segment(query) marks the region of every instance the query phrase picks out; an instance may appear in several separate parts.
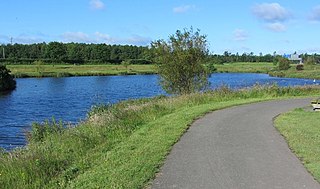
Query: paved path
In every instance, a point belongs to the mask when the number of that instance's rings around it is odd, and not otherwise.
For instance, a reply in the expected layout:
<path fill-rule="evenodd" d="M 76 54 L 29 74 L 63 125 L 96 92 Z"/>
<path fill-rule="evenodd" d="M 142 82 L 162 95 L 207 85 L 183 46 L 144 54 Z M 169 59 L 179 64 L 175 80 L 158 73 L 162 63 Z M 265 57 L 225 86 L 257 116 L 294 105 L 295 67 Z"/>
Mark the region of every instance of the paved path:
<path fill-rule="evenodd" d="M 314 180 L 310 174 L 305 169 L 298 159 L 289 149 L 286 142 L 273 126 L 273 118 L 279 114 L 290 110 L 297 107 L 301 107 L 309 105 L 311 99 L 294 100 L 274 101 L 240 106 L 213 112 L 207 115 L 194 123 L 181 139 L 173 148 L 159 174 L 157 178 L 153 181 L 152 188 L 156 189 L 161 188 L 168 189 L 172 188 L 195 189 L 236 189 L 240 188 L 247 189 L 301 189 L 305 188 L 310 189 L 320 189 L 320 184 Z"/>

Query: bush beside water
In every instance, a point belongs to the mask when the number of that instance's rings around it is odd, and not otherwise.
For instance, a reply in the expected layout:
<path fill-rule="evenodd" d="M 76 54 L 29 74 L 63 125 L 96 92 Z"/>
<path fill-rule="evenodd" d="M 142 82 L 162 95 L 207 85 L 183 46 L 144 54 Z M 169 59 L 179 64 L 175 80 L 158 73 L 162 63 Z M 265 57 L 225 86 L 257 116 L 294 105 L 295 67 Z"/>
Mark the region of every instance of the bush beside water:
<path fill-rule="evenodd" d="M 0 66 L 0 92 L 3 91 L 7 91 L 14 90 L 16 87 L 16 82 L 10 74 L 11 71 L 6 68 L 5 66 L 1 65 Z"/>

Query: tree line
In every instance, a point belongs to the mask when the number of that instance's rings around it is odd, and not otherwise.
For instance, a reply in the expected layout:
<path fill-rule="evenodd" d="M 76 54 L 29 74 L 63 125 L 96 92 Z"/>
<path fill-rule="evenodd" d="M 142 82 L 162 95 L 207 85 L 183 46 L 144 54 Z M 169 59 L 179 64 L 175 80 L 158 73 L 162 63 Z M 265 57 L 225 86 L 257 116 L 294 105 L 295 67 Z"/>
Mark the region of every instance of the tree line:
<path fill-rule="evenodd" d="M 61 63 L 84 64 L 119 64 L 123 61 L 127 61 L 131 64 L 149 64 L 154 63 L 154 60 L 158 57 L 153 57 L 152 48 L 144 46 L 120 45 L 97 44 L 71 43 L 51 42 L 49 43 L 25 44 L 10 44 L 2 45 L 0 50 L 0 63 L 19 64 L 32 64 L 35 60 L 40 60 L 47 64 L 54 63 L 54 64 Z M 281 56 L 275 52 L 272 54 L 264 54 L 260 53 L 256 56 L 253 52 L 240 54 L 238 53 L 232 53 L 225 51 L 222 55 L 216 54 L 208 53 L 206 61 L 215 64 L 219 64 L 235 62 L 277 62 L 278 57 Z M 320 54 L 301 54 L 300 57 L 305 61 L 317 63 L 320 63 Z"/>
<path fill-rule="evenodd" d="M 148 59 L 148 47 L 125 45 L 92 44 L 76 43 L 69 43 L 52 42 L 48 43 L 26 44 L 12 44 L 2 45 L 1 53 L 1 57 L 0 61 L 3 62 L 15 64 L 27 64 L 32 63 L 36 60 L 41 60 L 46 63 L 57 63 L 90 64 L 111 63 L 118 64 L 125 60 L 136 60 L 132 63 L 143 64 L 147 64 L 151 62 Z"/>
<path fill-rule="evenodd" d="M 244 53 L 240 55 L 239 53 L 233 54 L 227 51 L 226 51 L 221 55 L 216 54 L 212 55 L 209 55 L 209 62 L 216 64 L 230 63 L 235 62 L 278 62 L 280 57 L 282 57 L 282 55 L 280 55 L 275 52 L 272 54 L 267 54 L 263 55 L 262 53 L 259 53 L 259 55 L 255 55 L 253 52 L 249 53 Z M 300 57 L 306 62 L 320 63 L 320 54 L 310 54 L 304 53 L 306 54 L 300 54 Z M 297 52 L 293 53 L 294 54 Z"/>

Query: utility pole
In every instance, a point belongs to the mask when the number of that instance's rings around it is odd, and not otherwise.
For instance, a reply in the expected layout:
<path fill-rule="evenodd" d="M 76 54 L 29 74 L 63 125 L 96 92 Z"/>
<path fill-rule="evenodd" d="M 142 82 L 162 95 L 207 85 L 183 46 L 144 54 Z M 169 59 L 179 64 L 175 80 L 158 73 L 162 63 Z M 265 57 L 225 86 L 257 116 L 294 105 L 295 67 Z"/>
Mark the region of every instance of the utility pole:
<path fill-rule="evenodd" d="M 10 39 L 11 41 L 11 46 L 13 42 L 13 40 L 12 36 Z"/>
<path fill-rule="evenodd" d="M 2 47 L 3 53 L 3 59 L 5 59 L 5 51 L 4 47 Z"/>

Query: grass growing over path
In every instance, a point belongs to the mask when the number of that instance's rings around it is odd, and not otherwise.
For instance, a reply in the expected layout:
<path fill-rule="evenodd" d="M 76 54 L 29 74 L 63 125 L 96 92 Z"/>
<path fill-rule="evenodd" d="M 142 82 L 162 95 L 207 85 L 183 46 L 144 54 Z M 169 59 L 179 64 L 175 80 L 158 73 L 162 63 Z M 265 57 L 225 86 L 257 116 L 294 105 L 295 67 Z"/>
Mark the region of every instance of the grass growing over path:
<path fill-rule="evenodd" d="M 315 178 L 320 183 L 320 112 L 311 112 L 301 108 L 282 115 L 277 118 L 275 122 L 276 127 L 280 132 L 287 140 L 289 145 L 292 150 L 303 163 L 304 165 Z"/>
<path fill-rule="evenodd" d="M 42 125 L 34 124 L 29 137 L 30 142 L 26 148 L 13 151 L 0 153 L 0 186 L 4 188 L 134 188 L 143 188 L 153 178 L 165 159 L 171 148 L 194 120 L 211 111 L 236 105 L 272 99 L 314 95 L 320 95 L 320 87 L 280 88 L 276 86 L 265 87 L 257 86 L 249 90 L 235 91 L 225 88 L 200 94 L 172 97 L 160 97 L 123 102 L 110 106 L 103 105 L 95 107 L 89 112 L 87 121 L 82 123 L 75 127 L 66 128 L 60 123 L 46 123 Z"/>
<path fill-rule="evenodd" d="M 70 64 L 66 65 L 56 64 L 58 65 L 7 65 L 7 68 L 11 70 L 12 74 L 13 74 L 17 77 L 53 77 L 76 76 L 90 76 L 113 75 L 118 75 L 139 74 L 148 74 L 155 73 L 154 66 L 152 65 L 130 65 L 126 67 L 122 65 L 81 65 L 74 65 Z"/>

